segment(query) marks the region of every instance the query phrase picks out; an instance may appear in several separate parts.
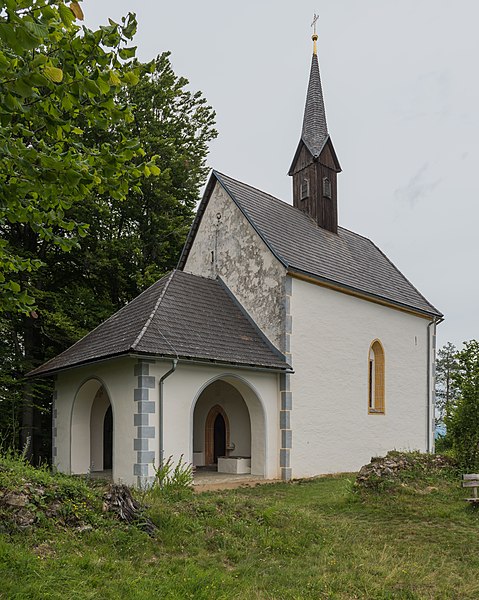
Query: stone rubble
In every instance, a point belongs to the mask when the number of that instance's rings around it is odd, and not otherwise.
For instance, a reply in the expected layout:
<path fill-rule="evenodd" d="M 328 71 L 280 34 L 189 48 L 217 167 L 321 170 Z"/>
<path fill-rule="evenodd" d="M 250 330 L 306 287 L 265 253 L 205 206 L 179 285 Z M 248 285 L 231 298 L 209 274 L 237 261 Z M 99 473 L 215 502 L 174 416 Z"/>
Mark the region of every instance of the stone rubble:
<path fill-rule="evenodd" d="M 398 479 L 400 475 L 409 470 L 413 471 L 428 473 L 435 471 L 453 468 L 454 464 L 452 459 L 442 455 L 394 452 L 390 452 L 384 457 L 372 457 L 370 463 L 362 467 L 359 472 L 356 479 L 356 486 L 365 488 L 372 487 L 377 487 L 379 482 Z"/>
<path fill-rule="evenodd" d="M 14 527 L 25 528 L 35 525 L 42 516 L 56 521 L 63 526 L 74 528 L 80 532 L 90 531 L 93 527 L 85 519 L 82 510 L 96 510 L 87 498 L 74 498 L 58 496 L 57 490 L 27 481 L 23 477 L 15 490 L 0 487 L 0 531 Z M 103 513 L 112 513 L 121 521 L 138 526 L 150 535 L 155 533 L 156 527 L 144 513 L 144 507 L 132 497 L 131 491 L 127 486 L 110 484 L 104 492 L 103 497 Z"/>

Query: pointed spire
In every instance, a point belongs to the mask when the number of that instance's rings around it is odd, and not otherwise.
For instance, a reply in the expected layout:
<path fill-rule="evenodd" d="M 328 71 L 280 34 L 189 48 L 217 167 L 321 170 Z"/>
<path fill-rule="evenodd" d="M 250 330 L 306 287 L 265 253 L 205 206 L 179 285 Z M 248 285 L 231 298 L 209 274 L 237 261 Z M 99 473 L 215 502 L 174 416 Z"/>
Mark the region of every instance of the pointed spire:
<path fill-rule="evenodd" d="M 313 156 L 316 157 L 320 154 L 328 137 L 328 133 L 325 109 L 318 61 L 316 44 L 318 36 L 315 32 L 312 37 L 314 44 L 310 75 L 304 114 L 301 138 Z"/>
<path fill-rule="evenodd" d="M 332 142 L 328 132 L 317 52 L 317 40 L 316 23 L 319 17 L 315 14 L 312 25 L 314 29 L 313 38 L 313 53 L 300 142 L 296 150 L 289 172 L 293 179 L 293 206 L 306 214 L 317 222 L 318 226 L 336 234 L 338 229 L 337 216 L 337 175 L 341 170 Z"/>

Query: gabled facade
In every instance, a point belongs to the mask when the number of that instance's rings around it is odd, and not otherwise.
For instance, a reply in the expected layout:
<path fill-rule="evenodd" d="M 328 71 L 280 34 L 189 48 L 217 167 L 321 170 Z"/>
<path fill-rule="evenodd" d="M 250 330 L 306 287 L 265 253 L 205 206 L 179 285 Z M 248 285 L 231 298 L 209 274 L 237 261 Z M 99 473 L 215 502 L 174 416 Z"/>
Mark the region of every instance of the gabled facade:
<path fill-rule="evenodd" d="M 327 127 L 317 53 L 313 55 L 301 137 L 290 170 L 293 182 L 293 205 L 220 173 L 213 171 L 175 272 L 161 280 L 64 353 L 31 373 L 38 376 L 56 375 L 53 439 L 55 465 L 61 470 L 72 472 L 102 471 L 111 465 L 114 479 L 147 486 L 154 476 L 154 467 L 171 455 L 176 462 L 181 456 L 199 468 L 215 468 L 229 472 L 247 472 L 263 478 L 286 479 L 357 469 L 374 455 L 393 449 L 433 449 L 433 374 L 435 329 L 442 316 L 371 241 L 338 225 L 337 216 L 339 162 Z"/>

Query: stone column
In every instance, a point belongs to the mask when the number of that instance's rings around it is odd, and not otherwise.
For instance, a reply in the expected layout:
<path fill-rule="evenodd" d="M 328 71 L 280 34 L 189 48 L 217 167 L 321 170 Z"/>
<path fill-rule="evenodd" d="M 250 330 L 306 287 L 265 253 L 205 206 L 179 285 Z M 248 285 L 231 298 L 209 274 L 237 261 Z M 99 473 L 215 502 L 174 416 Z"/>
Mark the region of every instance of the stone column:
<path fill-rule="evenodd" d="M 137 429 L 137 434 L 134 440 L 134 449 L 137 453 L 137 460 L 133 467 L 137 482 L 138 487 L 143 488 L 152 484 L 154 480 L 154 463 L 156 458 L 154 449 L 156 438 L 156 429 L 152 418 L 150 422 L 150 415 L 154 415 L 156 411 L 155 401 L 150 399 L 150 391 L 154 391 L 156 387 L 156 378 L 148 373 L 150 364 L 154 364 L 154 360 L 146 360 L 140 359 L 134 367 L 134 374 L 138 379 L 138 384 L 134 391 L 134 400 L 136 404 L 136 410 L 134 416 L 134 425 Z"/>

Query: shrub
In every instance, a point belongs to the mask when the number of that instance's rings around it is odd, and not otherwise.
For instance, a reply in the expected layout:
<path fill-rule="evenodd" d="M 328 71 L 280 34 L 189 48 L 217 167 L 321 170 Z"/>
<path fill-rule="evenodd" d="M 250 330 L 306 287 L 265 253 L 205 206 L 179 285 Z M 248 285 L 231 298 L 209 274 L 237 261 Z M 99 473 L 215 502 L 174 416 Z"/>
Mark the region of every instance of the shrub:
<path fill-rule="evenodd" d="M 162 464 L 155 468 L 155 477 L 152 488 L 153 493 L 160 492 L 167 495 L 172 494 L 176 496 L 191 492 L 193 482 L 193 469 L 191 464 L 184 461 L 182 454 L 177 464 L 173 465 L 173 457 L 171 456 Z"/>
<path fill-rule="evenodd" d="M 461 468 L 466 471 L 479 471 L 479 342 L 474 340 L 465 343 L 463 350 L 458 353 L 459 367 L 453 378 L 459 390 L 459 398 L 453 411 L 446 421 L 448 436 L 451 440 L 454 453 Z"/>

